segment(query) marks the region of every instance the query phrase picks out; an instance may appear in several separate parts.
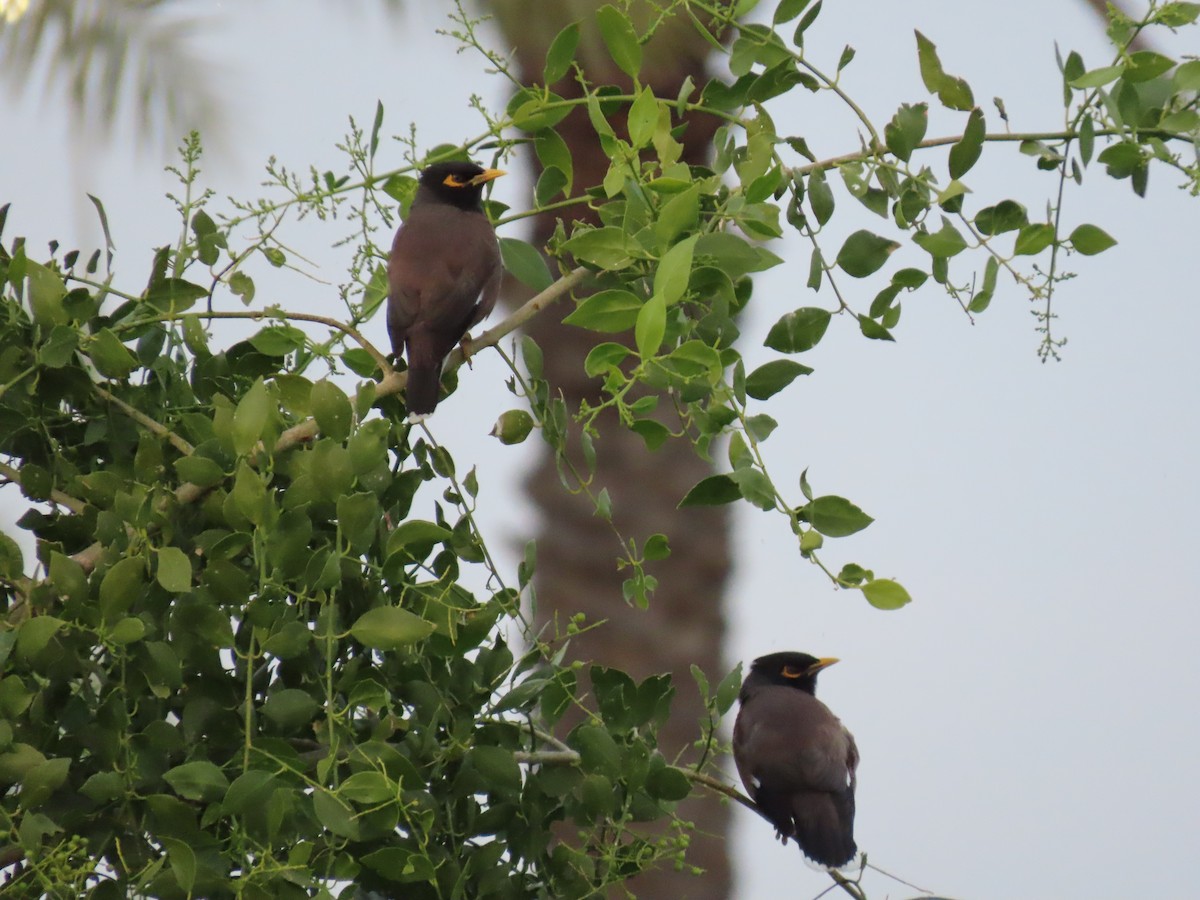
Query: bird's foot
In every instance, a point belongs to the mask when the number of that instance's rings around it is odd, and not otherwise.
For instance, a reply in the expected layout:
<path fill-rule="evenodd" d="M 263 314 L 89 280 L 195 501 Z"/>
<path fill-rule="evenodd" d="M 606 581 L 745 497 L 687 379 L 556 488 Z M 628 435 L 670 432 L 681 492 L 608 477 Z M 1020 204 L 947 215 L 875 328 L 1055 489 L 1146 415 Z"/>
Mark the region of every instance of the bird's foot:
<path fill-rule="evenodd" d="M 472 347 L 473 342 L 469 333 L 465 333 L 460 340 L 459 346 L 463 356 L 463 361 L 469 368 L 473 369 L 472 358 L 474 354 Z"/>

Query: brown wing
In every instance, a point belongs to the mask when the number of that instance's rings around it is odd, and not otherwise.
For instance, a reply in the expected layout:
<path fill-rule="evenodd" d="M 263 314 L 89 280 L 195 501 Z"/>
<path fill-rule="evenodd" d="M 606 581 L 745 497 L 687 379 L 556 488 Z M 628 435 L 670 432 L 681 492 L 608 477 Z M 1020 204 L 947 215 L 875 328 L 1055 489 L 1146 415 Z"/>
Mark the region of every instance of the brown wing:
<path fill-rule="evenodd" d="M 389 290 L 387 324 L 394 354 L 406 353 L 409 371 L 405 402 L 411 415 L 424 415 L 435 411 L 440 391 L 440 376 L 444 359 L 472 326 L 489 313 L 496 303 L 503 271 L 495 233 L 483 214 L 436 203 L 417 205 L 397 233 L 389 260 Z"/>
<path fill-rule="evenodd" d="M 502 271 L 495 233 L 484 215 L 441 204 L 425 204 L 415 208 L 397 233 L 389 260 L 389 292 L 388 325 L 394 351 L 399 353 L 405 339 L 415 327 L 437 336 L 437 343 L 449 352 L 471 326 L 486 316 L 495 305 Z"/>
<path fill-rule="evenodd" d="M 746 773 L 739 771 L 748 790 L 747 775 L 761 783 L 787 784 L 810 790 L 841 791 L 851 783 L 853 776 L 852 758 L 857 765 L 857 752 L 852 737 L 839 720 L 823 703 L 807 693 L 786 687 L 764 687 L 747 700 L 740 711 L 735 727 L 744 758 L 754 761 L 754 770 Z"/>

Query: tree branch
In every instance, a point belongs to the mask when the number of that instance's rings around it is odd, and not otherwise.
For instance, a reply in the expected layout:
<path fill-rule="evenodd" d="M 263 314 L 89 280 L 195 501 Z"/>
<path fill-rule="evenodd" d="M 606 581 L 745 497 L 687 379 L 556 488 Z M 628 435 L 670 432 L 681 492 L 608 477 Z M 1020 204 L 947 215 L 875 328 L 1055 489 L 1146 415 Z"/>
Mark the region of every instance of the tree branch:
<path fill-rule="evenodd" d="M 588 271 L 582 267 L 577 267 L 528 301 L 499 323 L 471 342 L 472 351 L 497 345 L 503 338 L 565 296 L 583 281 Z M 284 431 L 273 446 L 273 454 L 279 454 L 313 439 L 320 431 L 315 419 L 310 418 Z M 376 397 L 390 396 L 400 392 L 407 383 L 407 373 L 391 371 L 376 387 Z M 71 556 L 88 573 L 95 567 L 103 552 L 103 545 L 98 542 Z M 194 503 L 206 495 L 209 489 L 188 482 L 180 485 L 175 491 L 175 499 L 182 504 Z M 446 364 L 451 369 L 460 367 L 465 358 L 459 347 L 449 357 Z M 325 321 L 323 317 L 311 317 L 317 321 Z"/>

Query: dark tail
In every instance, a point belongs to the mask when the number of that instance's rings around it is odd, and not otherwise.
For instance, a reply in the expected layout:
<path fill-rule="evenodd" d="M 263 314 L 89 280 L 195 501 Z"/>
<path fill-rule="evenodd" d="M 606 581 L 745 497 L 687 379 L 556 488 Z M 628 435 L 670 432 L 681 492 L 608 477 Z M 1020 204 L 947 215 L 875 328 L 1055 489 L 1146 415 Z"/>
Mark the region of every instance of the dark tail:
<path fill-rule="evenodd" d="M 415 416 L 423 416 L 433 413 L 438 403 L 440 395 L 440 382 L 443 359 L 430 344 L 424 335 L 410 334 L 406 342 L 408 365 L 408 379 L 406 387 L 406 405 L 408 413 Z"/>
<path fill-rule="evenodd" d="M 806 856 L 814 862 L 833 868 L 841 867 L 852 861 L 857 851 L 857 847 L 853 837 L 853 823 L 855 808 L 853 792 L 845 791 L 840 793 L 816 792 L 799 793 L 793 796 L 793 812 L 796 831 L 794 836 Z"/>

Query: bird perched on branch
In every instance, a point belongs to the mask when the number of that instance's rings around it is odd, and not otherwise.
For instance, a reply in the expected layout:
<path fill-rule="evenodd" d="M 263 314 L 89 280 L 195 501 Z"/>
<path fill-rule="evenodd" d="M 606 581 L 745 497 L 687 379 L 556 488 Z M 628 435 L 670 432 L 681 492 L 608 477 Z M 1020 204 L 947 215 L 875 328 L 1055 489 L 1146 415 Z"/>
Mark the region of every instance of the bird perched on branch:
<path fill-rule="evenodd" d="M 394 240 L 388 264 L 389 289 L 387 322 L 392 348 L 397 357 L 405 350 L 408 366 L 406 402 L 410 422 L 421 421 L 435 410 L 439 399 L 441 371 L 447 354 L 463 339 L 469 329 L 488 315 L 496 303 L 503 272 L 496 234 L 481 206 L 484 186 L 505 172 L 462 161 L 435 163 L 421 172 L 415 199 Z"/>
<path fill-rule="evenodd" d="M 814 693 L 818 672 L 839 660 L 832 658 L 819 659 L 803 653 L 779 652 L 755 659 L 739 693 L 740 709 L 734 725 L 733 752 L 738 773 L 748 793 L 776 829 L 776 836 L 785 843 L 792 837 L 809 860 L 827 868 L 841 868 L 854 860 L 857 850 L 853 835 L 858 752 L 852 735 Z"/>

